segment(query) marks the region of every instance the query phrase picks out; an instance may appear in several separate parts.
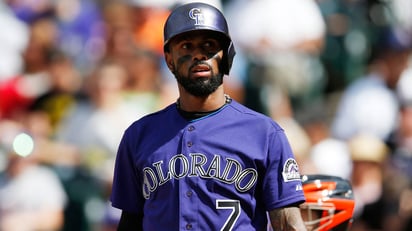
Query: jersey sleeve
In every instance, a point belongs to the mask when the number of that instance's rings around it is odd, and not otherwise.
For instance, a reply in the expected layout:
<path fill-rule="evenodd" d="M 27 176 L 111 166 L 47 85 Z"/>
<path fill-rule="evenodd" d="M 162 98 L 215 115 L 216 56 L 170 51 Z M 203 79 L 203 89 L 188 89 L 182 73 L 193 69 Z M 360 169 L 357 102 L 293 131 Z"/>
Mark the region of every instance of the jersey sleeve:
<path fill-rule="evenodd" d="M 267 169 L 263 184 L 263 196 L 266 206 L 266 210 L 270 211 L 271 210 L 284 207 L 295 204 L 303 203 L 305 199 L 303 192 L 298 165 L 295 159 L 286 136 L 283 130 L 279 128 L 271 138 L 269 148 Z"/>
<path fill-rule="evenodd" d="M 134 138 L 134 140 L 138 139 L 133 134 L 129 128 L 123 136 L 119 146 L 116 158 L 113 181 L 112 192 L 110 198 L 113 207 L 126 211 L 138 214 L 142 213 L 142 211 L 144 200 L 142 196 L 140 182 L 135 165 L 135 161 L 132 154 L 136 144 L 131 142 Z"/>

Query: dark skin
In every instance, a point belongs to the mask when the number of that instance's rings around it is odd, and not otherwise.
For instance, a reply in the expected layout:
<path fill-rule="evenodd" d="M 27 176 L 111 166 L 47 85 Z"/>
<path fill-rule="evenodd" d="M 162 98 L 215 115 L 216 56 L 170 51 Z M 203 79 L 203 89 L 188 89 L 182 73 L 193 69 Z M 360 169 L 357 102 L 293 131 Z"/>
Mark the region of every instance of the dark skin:
<path fill-rule="evenodd" d="M 173 74 L 178 78 L 184 78 L 195 81 L 196 79 L 203 82 L 204 86 L 209 84 L 214 73 L 220 73 L 219 66 L 221 60 L 223 56 L 223 51 L 219 41 L 211 34 L 205 31 L 197 31 L 195 32 L 174 38 L 169 44 L 169 52 L 165 52 L 166 63 Z M 223 84 L 221 84 L 212 92 L 203 96 L 197 96 L 191 93 L 178 81 L 178 87 L 180 98 L 180 105 L 183 110 L 188 111 L 206 112 L 215 110 L 224 105 L 225 101 Z M 198 62 L 205 63 L 197 65 Z"/>
<path fill-rule="evenodd" d="M 166 61 L 169 68 L 178 80 L 178 86 L 180 97 L 180 105 L 181 109 L 189 112 L 206 112 L 216 110 L 225 104 L 223 83 L 215 88 L 210 87 L 211 92 L 205 95 L 198 96 L 191 93 L 181 84 L 178 78 L 187 78 L 194 81 L 200 81 L 202 84 L 210 86 L 212 78 L 219 78 L 215 73 L 220 73 L 219 67 L 224 53 L 219 39 L 214 36 L 215 34 L 205 31 L 198 31 L 175 38 L 169 42 L 169 48 L 165 55 Z M 300 211 L 297 205 L 273 210 L 269 212 L 270 221 L 274 230 L 297 230 L 301 231 L 306 230 Z M 118 229 L 120 231 L 142 230 L 142 221 L 143 217 L 123 210 Z"/>

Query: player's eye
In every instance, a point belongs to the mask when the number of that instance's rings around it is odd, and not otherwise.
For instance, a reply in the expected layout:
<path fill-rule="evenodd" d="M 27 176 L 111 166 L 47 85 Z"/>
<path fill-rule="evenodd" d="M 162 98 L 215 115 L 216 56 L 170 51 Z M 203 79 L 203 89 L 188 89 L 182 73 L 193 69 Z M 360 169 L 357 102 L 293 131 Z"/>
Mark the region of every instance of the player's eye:
<path fill-rule="evenodd" d="M 208 40 L 203 43 L 203 48 L 210 51 L 214 51 L 219 49 L 219 43 L 217 41 L 213 40 Z"/>
<path fill-rule="evenodd" d="M 212 41 L 206 41 L 203 46 L 207 48 L 215 47 L 215 43 Z"/>
<path fill-rule="evenodd" d="M 187 50 L 192 48 L 190 47 L 192 47 L 190 43 L 182 43 L 181 46 L 182 49 Z"/>

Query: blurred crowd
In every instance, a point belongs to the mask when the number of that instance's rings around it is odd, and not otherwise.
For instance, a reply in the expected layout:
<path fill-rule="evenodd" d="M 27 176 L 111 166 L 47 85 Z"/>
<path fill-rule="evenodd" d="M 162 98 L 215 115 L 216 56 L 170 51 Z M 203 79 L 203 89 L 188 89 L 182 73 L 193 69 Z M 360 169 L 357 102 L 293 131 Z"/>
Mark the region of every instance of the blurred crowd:
<path fill-rule="evenodd" d="M 163 24 L 171 8 L 186 1 L 169 0 L 4 0 L 0 2 L 0 136 L 0 230 L 8 231 L 47 230 L 114 230 L 120 214 L 108 201 L 117 146 L 126 127 L 139 118 L 175 102 L 178 96 L 176 84 L 163 59 Z M 404 231 L 412 229 L 412 0 L 213 0 L 208 1 L 222 10 L 227 17 L 231 34 L 237 52 L 231 72 L 225 79 L 226 91 L 233 98 L 251 108 L 267 115 L 278 121 L 285 130 L 299 163 L 301 174 L 325 174 L 338 176 L 351 180 L 356 200 L 353 230 L 381 230 Z"/>

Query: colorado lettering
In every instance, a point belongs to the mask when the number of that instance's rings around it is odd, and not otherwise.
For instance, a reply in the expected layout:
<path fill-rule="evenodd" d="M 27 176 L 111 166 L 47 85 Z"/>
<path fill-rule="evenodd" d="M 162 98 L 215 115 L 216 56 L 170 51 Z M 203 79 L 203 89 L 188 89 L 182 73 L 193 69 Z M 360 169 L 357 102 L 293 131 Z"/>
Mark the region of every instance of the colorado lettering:
<path fill-rule="evenodd" d="M 199 153 L 190 153 L 188 158 L 182 154 L 178 154 L 174 156 L 166 163 L 162 161 L 155 162 L 149 167 L 145 167 L 143 170 L 143 186 L 142 188 L 145 199 L 149 198 L 151 193 L 164 184 L 173 179 L 180 179 L 186 177 L 199 177 L 205 179 L 214 179 L 227 184 L 233 184 L 238 192 L 245 192 L 251 189 L 255 184 L 259 175 L 256 170 L 252 168 L 243 168 L 237 160 L 231 158 L 221 159 L 221 156 L 215 155 L 209 162 L 206 155 Z M 163 169 L 163 165 L 167 165 Z"/>

